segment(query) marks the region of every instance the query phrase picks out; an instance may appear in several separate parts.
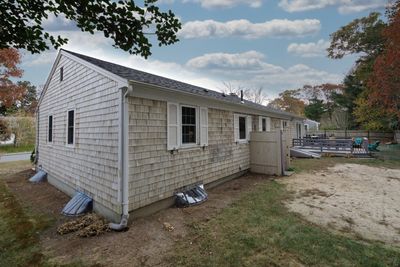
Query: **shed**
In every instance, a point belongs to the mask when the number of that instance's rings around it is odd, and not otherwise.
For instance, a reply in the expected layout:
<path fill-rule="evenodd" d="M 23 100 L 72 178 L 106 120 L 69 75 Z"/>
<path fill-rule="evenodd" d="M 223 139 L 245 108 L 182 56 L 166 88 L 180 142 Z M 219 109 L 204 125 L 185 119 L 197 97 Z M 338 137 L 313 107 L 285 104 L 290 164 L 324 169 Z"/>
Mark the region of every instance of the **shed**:
<path fill-rule="evenodd" d="M 303 123 L 303 118 L 248 101 L 242 100 L 237 96 L 229 95 L 133 69 L 69 51 L 60 49 L 40 98 L 37 111 L 37 138 L 36 143 L 37 167 L 47 172 L 48 182 L 70 195 L 77 191 L 85 193 L 93 199 L 93 207 L 95 211 L 112 220 L 119 221 L 122 215 L 126 220 L 129 213 L 138 215 L 170 205 L 173 194 L 181 188 L 201 183 L 206 186 L 237 177 L 249 170 L 250 162 L 249 144 L 250 132 L 282 130 L 295 133 L 298 125 Z"/>

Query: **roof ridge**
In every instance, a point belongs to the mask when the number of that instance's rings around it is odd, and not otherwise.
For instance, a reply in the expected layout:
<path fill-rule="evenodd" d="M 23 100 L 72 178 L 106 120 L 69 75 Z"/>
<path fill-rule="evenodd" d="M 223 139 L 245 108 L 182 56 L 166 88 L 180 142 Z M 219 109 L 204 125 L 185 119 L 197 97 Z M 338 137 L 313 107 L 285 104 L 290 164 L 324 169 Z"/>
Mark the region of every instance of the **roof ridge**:
<path fill-rule="evenodd" d="M 92 57 L 82 54 L 61 48 L 60 50 L 65 51 L 65 52 L 77 57 L 106 70 L 124 79 L 145 83 L 158 86 L 177 90 L 188 93 L 193 93 L 201 96 L 212 97 L 227 102 L 236 104 L 245 104 L 246 106 L 260 109 L 261 108 L 268 112 L 283 115 L 300 118 L 300 116 L 260 104 L 254 102 L 249 100 L 244 100 L 244 103 L 242 103 L 238 96 L 234 96 L 203 87 L 176 80 L 166 77 L 128 67 L 111 62 Z"/>

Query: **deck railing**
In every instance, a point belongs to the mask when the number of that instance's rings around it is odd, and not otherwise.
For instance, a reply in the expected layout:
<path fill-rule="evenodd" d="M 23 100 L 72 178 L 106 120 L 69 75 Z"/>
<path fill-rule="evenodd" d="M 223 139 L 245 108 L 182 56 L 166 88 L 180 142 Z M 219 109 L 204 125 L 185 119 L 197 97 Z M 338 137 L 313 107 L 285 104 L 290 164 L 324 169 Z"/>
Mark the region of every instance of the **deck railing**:
<path fill-rule="evenodd" d="M 365 140 L 360 147 L 354 146 L 353 139 L 321 139 L 299 138 L 294 138 L 291 144 L 295 147 L 299 147 L 307 149 L 319 150 L 321 152 L 345 152 L 355 154 L 368 154 L 368 142 L 369 141 Z"/>
<path fill-rule="evenodd" d="M 311 139 L 305 138 L 307 139 L 303 139 L 295 138 L 297 139 L 293 139 L 293 146 L 300 147 L 316 149 L 319 149 L 321 152 L 326 151 L 348 151 L 352 153 L 353 151 L 353 141 L 350 139 Z"/>

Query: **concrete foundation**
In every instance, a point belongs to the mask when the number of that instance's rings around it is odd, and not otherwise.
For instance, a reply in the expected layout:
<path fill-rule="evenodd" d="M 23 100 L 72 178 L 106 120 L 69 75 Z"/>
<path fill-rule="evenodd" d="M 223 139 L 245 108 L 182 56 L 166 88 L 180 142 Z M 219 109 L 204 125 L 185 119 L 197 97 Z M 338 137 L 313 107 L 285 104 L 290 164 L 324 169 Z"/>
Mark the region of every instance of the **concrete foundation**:
<path fill-rule="evenodd" d="M 135 219 L 145 217 L 153 214 L 157 212 L 174 206 L 176 197 L 172 196 L 167 198 L 138 209 L 130 211 L 130 215 L 129 220 L 131 222 Z M 119 222 L 121 218 L 121 214 L 119 214 L 102 205 L 95 201 L 93 201 L 93 210 L 107 219 L 113 222 Z M 70 186 L 49 175 L 48 174 L 47 179 L 49 183 L 58 189 L 71 197 L 76 193 L 76 190 Z M 206 189 L 210 189 L 217 186 L 234 179 L 238 178 L 242 176 L 248 172 L 248 170 L 242 171 L 207 184 L 205 186 Z"/>

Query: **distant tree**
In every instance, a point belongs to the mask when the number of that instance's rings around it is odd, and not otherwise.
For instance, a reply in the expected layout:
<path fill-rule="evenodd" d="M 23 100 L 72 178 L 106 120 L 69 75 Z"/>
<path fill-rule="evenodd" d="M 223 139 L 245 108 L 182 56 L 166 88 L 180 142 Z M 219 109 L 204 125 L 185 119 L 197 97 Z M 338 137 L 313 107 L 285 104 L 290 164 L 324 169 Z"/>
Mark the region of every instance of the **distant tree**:
<path fill-rule="evenodd" d="M 279 94 L 279 97 L 271 101 L 268 105 L 269 107 L 282 110 L 284 111 L 293 113 L 301 116 L 304 115 L 305 102 L 301 99 L 300 98 L 300 89 L 295 89 L 297 90 L 287 90 Z"/>
<path fill-rule="evenodd" d="M 385 112 L 380 105 L 372 106 L 368 101 L 368 96 L 366 93 L 362 93 L 360 97 L 355 100 L 355 107 L 353 112 L 355 117 L 356 122 L 364 129 L 369 130 L 388 130 L 390 121 Z"/>
<path fill-rule="evenodd" d="M 262 87 L 256 88 L 244 88 L 246 87 L 240 85 L 236 86 L 229 82 L 223 82 L 223 86 L 221 89 L 222 92 L 228 95 L 233 94 L 240 97 L 241 93 L 242 90 L 244 99 L 251 101 L 255 103 L 260 104 L 262 105 L 266 103 L 268 99 L 268 97 L 264 92 L 263 88 Z"/>
<path fill-rule="evenodd" d="M 247 99 L 249 98 L 250 94 L 249 89 L 244 87 L 240 85 L 235 85 L 230 82 L 223 82 L 223 86 L 224 87 L 220 88 L 222 92 L 228 95 L 232 95 L 233 94 L 237 96 L 239 96 L 241 95 L 241 91 L 243 91 L 244 98 Z"/>
<path fill-rule="evenodd" d="M 17 49 L 10 48 L 6 49 L 0 49 L 0 111 L 4 111 L 16 104 L 17 102 L 22 100 L 25 94 L 25 87 L 14 83 L 10 78 L 18 78 L 22 76 L 22 70 L 17 66 L 20 62 L 20 55 Z"/>
<path fill-rule="evenodd" d="M 0 119 L 0 141 L 2 141 L 6 140 L 10 137 L 11 133 L 11 131 L 7 122 L 7 121 L 1 118 Z"/>
<path fill-rule="evenodd" d="M 310 103 L 304 107 L 304 115 L 311 120 L 320 121 L 321 117 L 325 112 L 326 111 L 325 108 L 324 101 L 316 98 L 314 98 L 309 101 Z"/>
<path fill-rule="evenodd" d="M 385 114 L 396 121 L 394 124 L 398 128 L 400 124 L 400 1 L 396 1 L 392 7 L 388 12 L 389 16 L 388 27 L 383 32 L 386 41 L 384 51 L 381 55 L 378 56 L 373 66 L 373 71 L 371 76 L 368 80 L 369 91 L 368 98 L 369 107 L 377 106 L 378 105 Z"/>
<path fill-rule="evenodd" d="M 349 54 L 358 54 L 360 56 L 355 65 L 346 76 L 343 83 L 343 93 L 336 93 L 332 94 L 332 101 L 340 108 L 347 113 L 347 128 L 357 128 L 360 126 L 365 125 L 364 118 L 359 118 L 360 112 L 364 107 L 365 101 L 358 99 L 366 96 L 368 90 L 367 81 L 371 75 L 376 58 L 383 52 L 386 37 L 382 34 L 387 25 L 380 17 L 379 13 L 374 12 L 368 16 L 354 20 L 331 35 L 331 46 L 327 49 L 329 58 L 339 59 Z M 372 113 L 378 114 L 379 110 L 374 110 Z M 364 105 L 358 109 L 358 105 Z M 379 108 L 371 105 L 371 108 Z"/>
<path fill-rule="evenodd" d="M 163 13 L 156 4 L 156 0 L 144 0 L 143 6 L 139 6 L 132 0 L 121 0 L 117 1 L 107 0 L 66 1 L 58 0 L 14 0 L 12 1 L 2 1 L 0 8 L 0 48 L 12 48 L 25 49 L 33 53 L 38 53 L 50 49 L 49 44 L 56 49 L 67 43 L 67 39 L 60 36 L 54 36 L 44 30 L 42 25 L 49 15 L 58 16 L 62 15 L 67 19 L 75 22 L 77 27 L 84 32 L 92 33 L 102 32 L 106 38 L 111 38 L 114 42 L 113 46 L 133 54 L 138 54 L 146 58 L 152 54 L 150 50 L 152 46 L 148 36 L 155 36 L 159 46 L 172 44 L 178 42 L 177 33 L 181 27 L 181 23 L 171 10 Z"/>
<path fill-rule="evenodd" d="M 250 88 L 249 91 L 249 95 L 248 100 L 249 100 L 255 103 L 262 105 L 266 104 L 267 100 L 268 102 L 268 97 L 264 92 L 263 88 L 261 87 L 257 88 Z"/>
<path fill-rule="evenodd" d="M 21 110 L 27 114 L 33 115 L 35 112 L 37 105 L 38 100 L 38 96 L 36 88 L 37 87 L 33 85 L 28 81 L 19 81 L 17 84 L 22 87 L 25 88 L 25 92 L 24 96 L 20 101 L 19 106 L 18 104 L 17 110 Z"/>
<path fill-rule="evenodd" d="M 342 58 L 348 54 L 354 54 L 363 53 L 362 58 L 367 57 L 374 57 L 380 54 L 383 50 L 384 38 L 381 33 L 386 26 L 386 23 L 380 19 L 380 13 L 373 12 L 369 16 L 354 20 L 345 26 L 342 27 L 337 31 L 330 35 L 331 43 L 329 48 L 327 49 L 328 53 L 328 57 L 336 59 Z"/>

